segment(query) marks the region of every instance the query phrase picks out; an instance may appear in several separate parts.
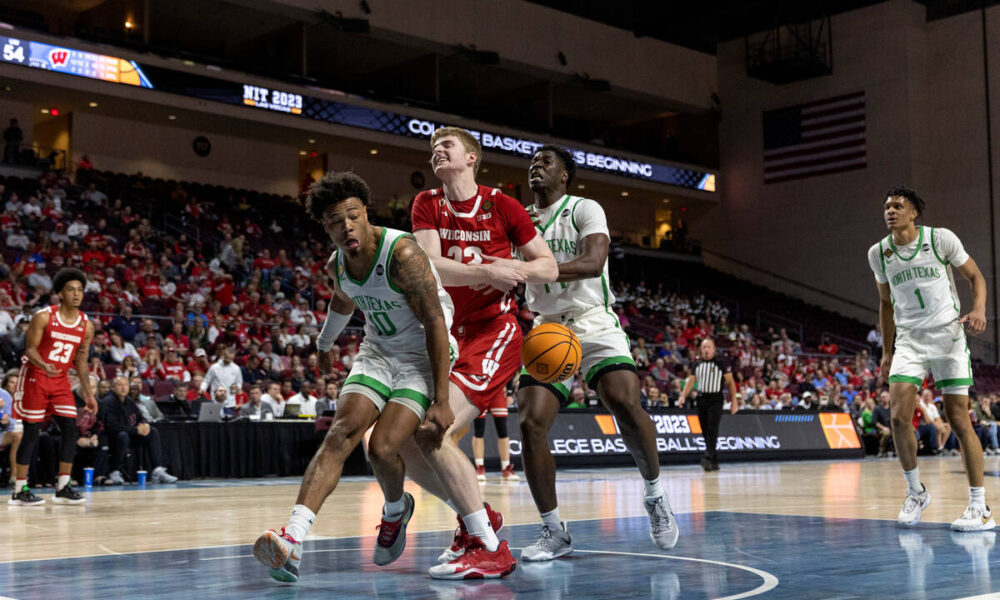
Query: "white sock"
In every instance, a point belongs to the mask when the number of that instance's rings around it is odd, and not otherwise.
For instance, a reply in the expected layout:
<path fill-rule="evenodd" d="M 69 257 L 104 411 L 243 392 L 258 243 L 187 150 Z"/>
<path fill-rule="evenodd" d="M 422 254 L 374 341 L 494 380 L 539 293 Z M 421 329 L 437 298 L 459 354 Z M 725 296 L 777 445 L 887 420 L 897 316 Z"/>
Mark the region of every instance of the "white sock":
<path fill-rule="evenodd" d="M 645 495 L 646 499 L 654 499 L 665 494 L 662 488 L 659 476 L 655 479 L 651 480 L 644 480 L 645 490 Z"/>
<path fill-rule="evenodd" d="M 482 458 L 475 458 L 475 466 L 480 467 L 480 466 L 484 466 L 484 459 Z"/>
<path fill-rule="evenodd" d="M 70 474 L 59 474 L 57 481 L 57 491 L 62 489 L 69 484 L 70 480 Z"/>
<path fill-rule="evenodd" d="M 501 471 L 507 468 L 507 467 L 510 463 L 510 461 L 504 461 L 502 460 L 500 461 Z"/>
<path fill-rule="evenodd" d="M 543 524 L 553 531 L 561 531 L 562 529 L 558 506 L 556 508 L 545 513 L 540 514 Z"/>
<path fill-rule="evenodd" d="M 484 508 L 462 518 L 470 535 L 477 537 L 482 541 L 488 551 L 492 552 L 498 549 L 499 541 L 494 532 L 488 518 L 487 512 Z"/>
<path fill-rule="evenodd" d="M 15 491 L 19 493 L 23 488 L 27 486 L 27 478 L 23 479 L 15 479 Z"/>
<path fill-rule="evenodd" d="M 970 505 L 985 506 L 985 487 L 970 487 L 969 489 Z"/>
<path fill-rule="evenodd" d="M 383 519 L 391 522 L 398 521 L 404 514 L 406 510 L 406 506 L 405 493 L 397 501 L 389 502 L 385 502 L 383 513 Z"/>
<path fill-rule="evenodd" d="M 919 477 L 919 468 L 917 467 L 910 471 L 904 471 L 903 474 L 907 482 L 910 491 L 918 494 L 923 492 L 924 488 Z"/>
<path fill-rule="evenodd" d="M 285 529 L 285 533 L 301 544 L 315 520 L 316 516 L 306 505 L 296 504 L 293 509 L 288 524 Z"/>

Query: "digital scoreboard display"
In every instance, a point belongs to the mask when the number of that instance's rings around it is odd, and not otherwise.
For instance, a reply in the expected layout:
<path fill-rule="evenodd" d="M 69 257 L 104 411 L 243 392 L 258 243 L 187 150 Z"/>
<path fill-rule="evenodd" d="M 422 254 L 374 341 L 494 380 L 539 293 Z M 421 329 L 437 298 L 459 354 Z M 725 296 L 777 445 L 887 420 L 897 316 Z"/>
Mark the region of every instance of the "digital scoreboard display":
<path fill-rule="evenodd" d="M 0 36 L 0 61 L 34 68 L 59 72 L 77 76 L 140 87 L 151 88 L 151 84 L 140 68 L 135 62 L 117 57 L 105 55 L 4 36 Z"/>
<path fill-rule="evenodd" d="M 9 37 L 0 36 L 0 62 L 8 63 L 122 84 L 130 85 L 223 103 L 414 138 L 429 139 L 434 130 L 451 123 L 440 123 L 404 114 L 312 97 L 255 84 L 241 83 L 136 62 L 121 58 Z M 685 188 L 712 192 L 716 192 L 716 174 L 706 171 L 666 165 L 614 155 L 612 151 L 601 153 L 569 148 L 579 169 L 656 182 Z M 496 132 L 467 129 L 477 138 L 486 150 L 529 159 L 544 142 Z"/>

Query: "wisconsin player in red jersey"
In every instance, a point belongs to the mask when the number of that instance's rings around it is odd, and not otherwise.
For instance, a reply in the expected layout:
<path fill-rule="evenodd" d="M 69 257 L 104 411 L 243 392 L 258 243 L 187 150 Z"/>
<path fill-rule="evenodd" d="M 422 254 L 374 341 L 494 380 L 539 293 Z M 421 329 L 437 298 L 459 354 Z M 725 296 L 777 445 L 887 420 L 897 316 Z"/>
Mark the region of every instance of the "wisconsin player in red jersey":
<path fill-rule="evenodd" d="M 489 565 L 479 563 L 498 545 L 494 530 L 502 524 L 502 517 L 483 508 L 482 497 L 476 481 L 474 467 L 449 434 L 466 426 L 499 396 L 520 367 L 521 332 L 515 316 L 518 309 L 511 290 L 521 282 L 543 283 L 554 281 L 559 274 L 555 259 L 519 202 L 495 189 L 479 185 L 475 181 L 482 155 L 481 144 L 468 132 L 459 128 L 447 127 L 436 130 L 431 138 L 432 168 L 444 186 L 418 194 L 412 209 L 413 233 L 421 247 L 428 253 L 456 307 L 452 331 L 459 344 L 459 356 L 451 371 L 450 404 L 456 418 L 439 450 L 423 447 L 422 455 L 414 443 L 404 455 L 409 476 L 427 490 L 447 501 L 461 515 L 454 545 L 440 557 L 436 575 L 453 578 L 480 577 L 489 572 Z M 513 260 L 515 247 L 525 261 Z"/>
<path fill-rule="evenodd" d="M 87 372 L 89 348 L 94 335 L 94 326 L 79 309 L 83 299 L 86 277 L 82 271 L 72 268 L 60 269 L 53 280 L 53 292 L 60 297 L 60 304 L 39 310 L 32 318 L 26 336 L 26 347 L 13 404 L 15 417 L 24 422 L 23 438 L 17 452 L 14 493 L 9 501 L 11 505 L 39 505 L 45 501 L 31 492 L 27 484 L 29 465 L 38 440 L 42 422 L 49 416 L 57 422 L 62 433 L 57 489 L 53 502 L 57 504 L 80 504 L 86 500 L 70 486 L 70 475 L 77 445 L 76 404 L 67 375 L 72 364 L 80 375 L 80 390 L 88 410 L 97 413 L 97 405 Z"/>

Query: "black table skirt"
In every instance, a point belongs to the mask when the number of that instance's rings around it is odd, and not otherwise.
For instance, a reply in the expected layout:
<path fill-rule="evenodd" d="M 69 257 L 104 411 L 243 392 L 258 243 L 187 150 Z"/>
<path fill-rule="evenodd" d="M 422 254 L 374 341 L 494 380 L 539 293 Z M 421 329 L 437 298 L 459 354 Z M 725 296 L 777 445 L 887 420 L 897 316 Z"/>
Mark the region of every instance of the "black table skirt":
<path fill-rule="evenodd" d="M 153 424 L 160 433 L 164 461 L 171 472 L 182 479 L 203 478 L 228 478 L 302 475 L 319 446 L 326 432 L 317 432 L 315 422 L 256 422 L 240 421 L 232 423 L 164 422 Z M 345 475 L 366 473 L 367 467 L 361 447 L 355 449 L 344 469 Z"/>

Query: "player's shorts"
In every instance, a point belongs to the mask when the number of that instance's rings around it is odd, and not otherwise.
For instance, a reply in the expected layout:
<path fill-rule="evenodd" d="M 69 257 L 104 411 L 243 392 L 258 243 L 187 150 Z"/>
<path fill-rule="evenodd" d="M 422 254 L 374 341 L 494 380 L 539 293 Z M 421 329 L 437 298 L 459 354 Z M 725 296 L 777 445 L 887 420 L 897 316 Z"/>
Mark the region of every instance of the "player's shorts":
<path fill-rule="evenodd" d="M 433 399 L 434 387 L 431 362 L 425 350 L 409 352 L 385 352 L 364 340 L 353 360 L 352 368 L 340 391 L 340 398 L 353 392 L 371 399 L 381 414 L 387 402 L 402 404 L 414 412 L 422 422 Z M 455 360 L 457 343 L 449 336 L 452 364 Z"/>
<path fill-rule="evenodd" d="M 459 357 L 452 370 L 451 381 L 460 387 L 470 402 L 482 412 L 486 410 L 496 402 L 505 400 L 505 387 L 517 373 L 521 363 L 522 332 L 514 314 L 505 314 L 492 320 L 469 323 L 453 329 L 458 342 Z"/>
<path fill-rule="evenodd" d="M 890 371 L 889 383 L 901 382 L 915 384 L 919 389 L 928 370 L 934 376 L 936 389 L 973 386 L 970 355 L 963 326 L 956 320 L 946 325 L 932 328 L 916 329 L 897 329 L 894 354 Z"/>
<path fill-rule="evenodd" d="M 40 423 L 48 416 L 53 415 L 75 419 L 77 415 L 76 405 L 68 377 L 64 376 L 53 378 L 25 365 L 20 370 L 17 386 L 13 395 L 13 416 L 27 423 Z"/>
<path fill-rule="evenodd" d="M 637 371 L 631 355 L 630 339 L 621 326 L 618 317 L 610 309 L 603 306 L 595 306 L 581 311 L 556 315 L 540 315 L 534 320 L 533 327 L 546 323 L 559 323 L 569 328 L 580 340 L 582 352 L 581 366 L 589 387 L 595 388 L 600 377 L 609 372 L 620 370 Z M 547 384 L 539 382 L 522 369 L 519 383 L 521 388 L 533 385 L 545 387 L 551 391 L 562 401 L 569 398 L 569 390 L 564 383 Z"/>
<path fill-rule="evenodd" d="M 491 414 L 495 418 L 508 417 L 508 409 L 506 395 L 505 393 L 496 395 L 490 400 L 488 404 L 482 412 L 477 418 L 484 418 L 487 414 Z"/>

